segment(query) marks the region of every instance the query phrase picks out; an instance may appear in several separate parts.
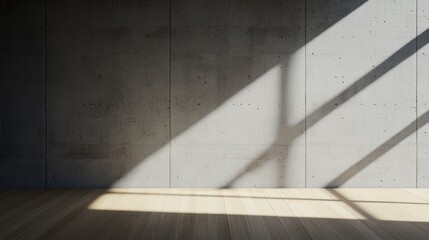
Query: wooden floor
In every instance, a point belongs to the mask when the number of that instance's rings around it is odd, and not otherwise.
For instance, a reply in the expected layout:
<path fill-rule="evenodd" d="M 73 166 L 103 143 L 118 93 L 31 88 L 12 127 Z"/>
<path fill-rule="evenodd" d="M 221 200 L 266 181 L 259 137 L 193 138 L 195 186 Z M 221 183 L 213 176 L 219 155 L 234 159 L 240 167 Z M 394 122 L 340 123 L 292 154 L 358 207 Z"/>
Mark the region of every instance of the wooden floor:
<path fill-rule="evenodd" d="M 0 239 L 183 239 L 429 239 L 429 189 L 108 189 L 103 190 L 0 190 Z"/>

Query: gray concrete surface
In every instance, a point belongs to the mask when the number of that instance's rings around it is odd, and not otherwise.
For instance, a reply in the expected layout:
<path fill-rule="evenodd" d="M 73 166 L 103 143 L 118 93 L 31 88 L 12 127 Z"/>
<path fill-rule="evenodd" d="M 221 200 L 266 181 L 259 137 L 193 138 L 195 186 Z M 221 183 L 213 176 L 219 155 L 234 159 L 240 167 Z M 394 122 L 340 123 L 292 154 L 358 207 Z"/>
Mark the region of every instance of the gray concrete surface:
<path fill-rule="evenodd" d="M 421 35 L 417 40 L 417 44 L 420 49 L 417 53 L 417 104 L 417 113 L 418 117 L 417 120 L 418 130 L 417 135 L 418 139 L 417 152 L 418 156 L 417 169 L 417 187 L 429 187 L 429 126 L 427 123 L 429 122 L 429 118 L 428 114 L 429 110 L 429 47 L 428 43 L 429 41 L 429 34 L 425 34 L 423 33 L 429 29 L 429 2 L 424 0 L 418 0 L 417 23 L 418 23 L 417 27 L 418 34 Z"/>
<path fill-rule="evenodd" d="M 307 187 L 337 186 L 354 187 L 416 187 L 416 135 L 412 133 L 400 142 L 396 142 L 394 136 L 406 126 L 414 121 L 416 116 L 416 58 L 414 54 L 416 46 L 416 1 L 395 1 L 369 1 L 351 14 L 339 21 L 330 29 L 307 43 L 307 124 Z M 322 18 L 330 9 L 317 8 L 308 10 L 307 26 L 324 24 Z M 339 98 L 329 101 L 335 96 L 343 91 L 347 92 Z M 315 112 L 326 104 L 326 112 Z M 308 26 L 309 36 L 314 28 Z M 359 165 L 365 163 L 364 168 Z"/>
<path fill-rule="evenodd" d="M 44 48 L 44 1 L 1 1 L 0 6 L 0 125 L 0 187 L 44 187 L 45 140 L 45 79 Z"/>
<path fill-rule="evenodd" d="M 429 82 L 427 77 L 428 5 L 424 0 L 340 1 L 293 0 L 271 1 L 150 0 L 146 1 L 73 1 L 67 2 L 47 1 L 47 5 L 5 1 L 1 26 L 8 30 L 1 33 L 2 59 L 1 70 L 1 187 L 54 187 L 372 187 L 428 187 L 429 169 L 428 98 Z"/>
<path fill-rule="evenodd" d="M 48 187 L 105 187 L 110 186 L 125 176 L 126 180 L 116 185 L 121 187 L 134 186 L 152 186 L 165 187 L 169 186 L 169 152 L 151 155 L 169 141 L 169 1 L 137 1 L 111 2 L 107 1 L 97 2 L 79 1 L 67 2 L 49 1 L 47 10 L 48 28 L 48 144 L 47 175 Z M 126 174 L 141 162 L 139 174 L 132 177 Z"/>
<path fill-rule="evenodd" d="M 200 3 L 188 0 L 173 2 L 172 27 L 172 130 L 171 155 L 172 187 L 199 186 L 253 186 L 258 187 L 281 186 L 304 186 L 304 142 L 302 137 L 293 143 L 286 129 L 290 120 L 304 118 L 304 93 L 305 89 L 304 68 L 304 51 L 299 48 L 305 44 L 304 12 L 306 8 L 301 0 L 267 4 L 260 1 L 237 2 L 232 4 L 230 0 Z M 252 165 L 241 178 L 234 179 L 248 164 Z M 299 131 L 304 132 L 303 125 Z"/>

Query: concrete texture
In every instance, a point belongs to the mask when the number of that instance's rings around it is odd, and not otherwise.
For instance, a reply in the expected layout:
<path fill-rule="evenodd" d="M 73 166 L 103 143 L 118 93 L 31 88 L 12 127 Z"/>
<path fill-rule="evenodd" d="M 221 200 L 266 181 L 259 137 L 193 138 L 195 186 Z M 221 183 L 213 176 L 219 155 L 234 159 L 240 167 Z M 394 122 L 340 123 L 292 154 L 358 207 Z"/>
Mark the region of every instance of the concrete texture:
<path fill-rule="evenodd" d="M 165 187 L 169 185 L 169 152 L 154 153 L 169 141 L 169 1 L 152 1 L 138 2 L 132 1 L 110 2 L 106 1 L 98 2 L 79 1 L 67 2 L 49 1 L 47 10 L 48 28 L 48 151 L 47 168 L 48 187 L 107 187 L 116 183 L 118 187 L 140 186 L 145 187 Z M 140 163 L 138 175 L 131 176 L 126 174 Z M 126 175 L 126 181 L 118 181 Z"/>
<path fill-rule="evenodd" d="M 429 27 L 429 2 L 424 0 L 418 0 L 417 23 L 417 29 L 419 36 L 417 40 L 417 45 L 419 49 L 417 53 L 417 98 L 417 113 L 418 117 L 417 122 L 418 127 L 417 138 L 418 142 L 417 149 L 418 158 L 417 167 L 417 186 L 428 188 L 429 186 L 429 124 L 427 124 L 429 121 L 429 69 L 429 34 L 427 34 Z"/>
<path fill-rule="evenodd" d="M 5 5 L 2 38 L 1 91 L 1 187 L 41 187 L 46 183 L 47 187 L 334 187 L 424 187 L 429 185 L 428 124 L 427 76 L 428 6 L 424 0 L 340 1 L 293 0 L 271 1 L 152 0 L 143 2 L 129 1 L 82 1 L 67 2 L 47 1 L 46 8 L 42 3 Z M 48 59 L 44 66 L 44 51 Z M 44 24 L 47 38 L 44 42 Z"/>
<path fill-rule="evenodd" d="M 260 1 L 237 2 L 225 1 L 188 1 L 173 1 L 172 26 L 172 133 L 173 137 L 171 151 L 172 187 L 197 186 L 253 186 L 257 187 L 280 186 L 304 186 L 304 142 L 302 137 L 293 144 L 286 126 L 292 122 L 304 118 L 304 51 L 297 49 L 305 44 L 304 15 L 305 7 L 302 0 L 266 4 Z M 245 174 L 239 178 L 235 179 L 246 168 Z"/>
<path fill-rule="evenodd" d="M 44 187 L 45 137 L 45 96 L 44 31 L 44 1 L 4 1 L 0 1 L 0 125 L 0 187 Z"/>
<path fill-rule="evenodd" d="M 416 60 L 415 56 L 416 36 L 416 1 L 369 1 L 325 32 L 307 43 L 307 90 L 307 187 L 416 187 L 416 137 L 414 132 L 408 135 L 395 135 L 406 126 L 414 121 L 416 116 Z M 307 25 L 307 35 L 312 35 L 313 26 L 322 24 L 320 15 L 326 15 L 332 9 L 312 8 L 309 2 Z M 324 107 L 324 111 L 317 110 Z"/>

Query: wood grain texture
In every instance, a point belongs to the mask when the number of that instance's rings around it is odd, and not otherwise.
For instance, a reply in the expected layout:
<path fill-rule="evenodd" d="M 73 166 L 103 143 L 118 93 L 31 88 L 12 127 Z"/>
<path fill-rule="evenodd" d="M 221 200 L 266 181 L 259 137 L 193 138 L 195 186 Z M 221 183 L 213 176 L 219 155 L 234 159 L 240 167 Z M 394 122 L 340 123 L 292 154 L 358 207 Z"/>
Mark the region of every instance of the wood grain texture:
<path fill-rule="evenodd" d="M 86 190 L 8 190 L 0 191 L 0 239 L 426 239 L 429 234 L 429 189 L 91 189 Z"/>

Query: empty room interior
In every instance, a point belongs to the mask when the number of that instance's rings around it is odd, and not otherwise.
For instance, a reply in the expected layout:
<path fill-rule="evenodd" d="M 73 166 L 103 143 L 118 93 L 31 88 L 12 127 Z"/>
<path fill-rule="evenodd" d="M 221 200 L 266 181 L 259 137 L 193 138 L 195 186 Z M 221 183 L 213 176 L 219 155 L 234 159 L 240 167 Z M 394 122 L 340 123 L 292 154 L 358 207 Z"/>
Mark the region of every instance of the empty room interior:
<path fill-rule="evenodd" d="M 429 0 L 75 0 L 65 1 L 43 0 L 0 0 L 0 239 L 357 239 L 429 239 Z"/>

